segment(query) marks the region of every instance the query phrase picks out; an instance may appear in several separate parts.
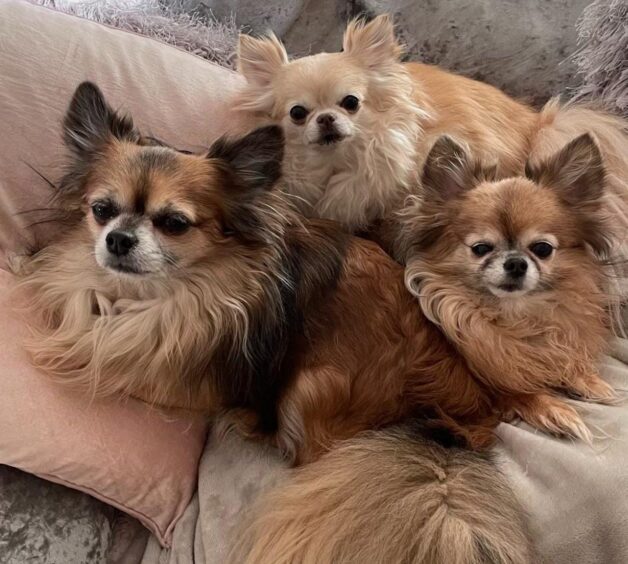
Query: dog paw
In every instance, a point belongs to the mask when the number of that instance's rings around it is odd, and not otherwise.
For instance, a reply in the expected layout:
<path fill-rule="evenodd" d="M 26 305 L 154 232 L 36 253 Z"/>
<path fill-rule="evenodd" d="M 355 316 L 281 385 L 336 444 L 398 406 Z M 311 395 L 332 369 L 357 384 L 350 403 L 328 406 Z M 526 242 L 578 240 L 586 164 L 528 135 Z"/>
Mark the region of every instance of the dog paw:
<path fill-rule="evenodd" d="M 607 404 L 611 404 L 616 403 L 619 399 L 617 394 L 613 387 L 603 380 L 597 374 L 593 374 L 586 377 L 580 378 L 574 382 L 569 384 L 568 389 L 569 393 L 582 400 L 598 403 Z"/>
<path fill-rule="evenodd" d="M 523 421 L 536 428 L 550 434 L 578 439 L 590 444 L 592 440 L 592 434 L 576 410 L 560 399 L 548 394 L 537 394 L 518 398 L 512 404 L 512 409 Z"/>

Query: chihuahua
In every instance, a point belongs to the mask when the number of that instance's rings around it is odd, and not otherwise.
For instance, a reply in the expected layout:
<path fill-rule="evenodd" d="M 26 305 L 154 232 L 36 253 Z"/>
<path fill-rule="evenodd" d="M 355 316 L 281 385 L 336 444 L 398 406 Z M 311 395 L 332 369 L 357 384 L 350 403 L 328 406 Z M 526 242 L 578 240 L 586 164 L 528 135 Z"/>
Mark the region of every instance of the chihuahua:
<path fill-rule="evenodd" d="M 560 391 L 585 400 L 607 402 L 615 398 L 612 388 L 599 377 L 596 363 L 607 344 L 609 333 L 604 258 L 609 252 L 613 235 L 603 205 L 605 177 L 600 150 L 590 135 L 583 134 L 545 161 L 526 167 L 526 176 L 495 180 L 495 167 L 484 168 L 470 158 L 469 153 L 447 136 L 440 139 L 429 154 L 422 179 L 424 198 L 411 203 L 402 213 L 403 228 L 397 251 L 405 257 L 407 287 L 419 300 L 426 315 L 441 328 L 469 362 L 479 379 L 491 390 L 504 419 L 510 413 L 543 430 L 591 440 L 579 415 L 556 394 Z"/>
<path fill-rule="evenodd" d="M 350 22 L 344 34 L 342 52 L 316 54 L 289 61 L 285 48 L 273 34 L 259 39 L 242 34 L 238 46 L 238 67 L 246 82 L 235 104 L 258 124 L 272 123 L 284 127 L 286 142 L 282 184 L 305 215 L 334 219 L 352 232 L 367 233 L 392 254 L 398 225 L 396 212 L 404 207 L 407 195 L 421 195 L 420 175 L 427 155 L 439 136 L 446 135 L 470 149 L 479 161 L 494 164 L 500 177 L 522 174 L 526 160 L 535 163 L 544 161 L 570 141 L 587 131 L 594 135 L 604 158 L 607 171 L 607 188 L 601 201 L 614 222 L 613 268 L 609 268 L 609 299 L 619 302 L 628 292 L 622 286 L 628 229 L 628 128 L 625 120 L 578 104 L 562 104 L 553 99 L 539 112 L 511 98 L 492 86 L 444 71 L 432 65 L 399 62 L 401 51 L 390 16 L 380 15 L 368 23 L 360 19 Z"/>

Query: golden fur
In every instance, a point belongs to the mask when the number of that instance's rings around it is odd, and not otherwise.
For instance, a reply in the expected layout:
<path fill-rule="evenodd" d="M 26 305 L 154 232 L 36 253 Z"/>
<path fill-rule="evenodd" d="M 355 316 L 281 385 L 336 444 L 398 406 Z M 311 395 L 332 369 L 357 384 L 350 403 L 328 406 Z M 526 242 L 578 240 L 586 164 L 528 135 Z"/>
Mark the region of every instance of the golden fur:
<path fill-rule="evenodd" d="M 422 313 L 418 302 L 405 288 L 402 268 L 373 243 L 349 236 L 325 220 L 300 221 L 271 186 L 279 177 L 283 137 L 278 127 L 261 128 L 238 140 L 220 140 L 204 155 L 188 155 L 143 139 L 130 120 L 113 112 L 92 84 L 78 88 L 65 121 L 66 142 L 73 153 L 70 168 L 55 194 L 68 216 L 63 235 L 22 265 L 19 291 L 28 297 L 29 322 L 35 337 L 29 345 L 35 364 L 65 384 L 100 395 L 129 394 L 153 403 L 223 414 L 242 432 L 274 442 L 295 465 L 317 461 L 340 440 L 409 420 L 422 420 L 424 428 L 415 432 L 454 437 L 472 448 L 487 448 L 493 441 L 500 406 L 454 345 Z M 487 552 L 505 562 L 522 562 L 527 550 L 516 503 L 486 461 L 472 453 L 449 454 L 431 443 L 387 432 L 332 453 L 312 469 L 346 480 L 353 473 L 362 486 L 346 506 L 367 534 L 377 532 L 377 515 L 360 507 L 375 490 L 371 472 L 362 476 L 355 464 L 366 456 L 390 481 L 382 491 L 391 507 L 408 507 L 407 521 L 399 534 L 406 545 L 381 544 L 373 557 L 404 554 L 413 561 L 435 557 L 447 562 L 472 562 Z M 362 556 L 359 545 L 347 536 L 334 537 L 325 516 L 330 505 L 310 506 L 315 523 L 306 510 L 283 539 L 272 546 L 249 544 L 253 561 L 281 562 L 286 555 L 282 552 L 303 526 L 314 541 L 321 534 L 330 542 L 325 558 Z M 346 488 L 320 482 L 306 470 L 299 488 L 277 494 L 277 509 L 289 502 L 287 516 L 292 521 L 291 495 L 329 487 L 331 507 Z M 452 519 L 438 497 L 443 489 L 428 476 L 432 469 L 443 476 L 444 464 L 452 468 L 451 500 L 459 504 L 459 518 Z M 117 230 L 136 231 L 139 241 L 128 254 L 114 257 L 106 236 Z M 402 479 L 406 471 L 417 475 L 417 502 L 407 506 Z M 173 210 L 188 218 L 185 231 L 169 232 L 162 215 L 172 218 Z M 314 543 L 293 546 L 310 562 Z M 509 520 L 493 530 L 498 513 Z M 108 202 L 109 214 L 103 218 L 99 206 Z M 267 514 L 273 526 L 284 523 Z M 380 455 L 368 455 L 372 443 Z"/>
<path fill-rule="evenodd" d="M 611 401 L 615 395 L 610 387 L 598 377 L 596 363 L 607 344 L 609 336 L 603 263 L 593 255 L 604 256 L 609 249 L 607 217 L 604 211 L 604 174 L 600 153 L 591 137 L 581 136 L 547 160 L 526 169 L 530 178 L 515 177 L 499 181 L 487 180 L 495 171 L 485 171 L 469 160 L 463 149 L 446 139 L 438 142 L 429 156 L 423 180 L 425 199 L 403 213 L 404 230 L 400 244 L 408 253 L 405 284 L 417 296 L 426 315 L 440 327 L 470 363 L 479 379 L 492 390 L 505 415 L 510 411 L 538 428 L 588 439 L 590 435 L 577 413 L 554 394 L 557 389 L 591 401 Z M 488 241 L 495 247 L 494 253 L 525 253 L 538 269 L 539 283 L 527 293 L 490 291 L 483 274 L 490 265 L 472 254 L 473 240 Z M 530 247 L 538 239 L 555 241 L 555 252 L 546 259 L 534 259 Z"/>
<path fill-rule="evenodd" d="M 238 53 L 239 69 L 248 82 L 238 101 L 240 108 L 255 115 L 259 123 L 281 124 L 286 132 L 286 153 L 283 169 L 284 188 L 306 214 L 338 220 L 351 230 L 366 229 L 403 203 L 404 197 L 416 188 L 416 177 L 433 142 L 444 132 L 470 146 L 478 155 L 497 161 L 504 173 L 512 174 L 520 168 L 529 148 L 529 136 L 536 124 L 536 114 L 532 109 L 511 99 L 494 87 L 446 72 L 432 66 L 415 63 L 399 63 L 401 47 L 396 40 L 391 18 L 380 16 L 368 23 L 358 19 L 350 22 L 345 32 L 342 53 L 322 53 L 290 61 L 282 45 L 274 35 L 260 39 L 241 35 Z M 303 133 L 320 113 L 334 111 L 337 120 L 348 120 L 351 134 L 344 140 L 331 146 L 311 144 Z M 290 106 L 298 102 L 311 110 L 306 124 L 294 124 L 289 115 Z M 347 93 L 360 98 L 361 108 L 352 116 L 337 105 Z"/>
<path fill-rule="evenodd" d="M 623 283 L 628 253 L 628 126 L 625 120 L 579 104 L 562 104 L 557 100 L 551 100 L 541 112 L 511 98 L 492 86 L 447 72 L 434 66 L 399 62 L 400 49 L 390 17 L 382 15 L 369 22 L 354 20 L 347 25 L 341 53 L 320 53 L 291 61 L 275 36 L 259 39 L 241 35 L 239 49 L 239 70 L 248 81 L 239 100 L 240 108 L 256 117 L 259 123 L 281 123 L 287 134 L 287 147 L 283 170 L 284 188 L 306 214 L 338 220 L 350 231 L 369 231 L 390 253 L 399 226 L 394 212 L 404 207 L 406 195 L 422 193 L 418 177 L 431 146 L 441 135 L 448 135 L 486 165 L 496 165 L 498 177 L 522 174 L 526 161 L 538 162 L 583 133 L 591 133 L 597 141 L 606 166 L 608 188 L 604 197 L 604 206 L 614 223 L 612 255 L 609 283 L 610 299 L 616 302 L 628 292 Z M 330 146 L 309 143 L 304 131 L 315 126 L 315 120 L 322 112 L 333 112 L 337 122 L 345 123 L 350 134 Z M 360 98 L 361 108 L 355 113 L 346 112 L 338 103 L 348 93 Z M 294 123 L 289 114 L 290 106 L 299 103 L 310 111 L 304 124 Z"/>
<path fill-rule="evenodd" d="M 282 181 L 286 192 L 294 196 L 294 203 L 306 214 L 337 220 L 352 229 L 365 228 L 375 219 L 386 213 L 400 196 L 399 188 L 412 183 L 416 168 L 414 147 L 422 133 L 422 123 L 411 116 L 429 117 L 429 110 L 413 98 L 414 85 L 411 77 L 398 62 L 399 47 L 385 25 L 362 26 L 355 21 L 348 28 L 344 37 L 342 54 L 320 54 L 289 62 L 284 48 L 273 34 L 264 40 L 241 35 L 238 51 L 238 66 L 248 83 L 236 103 L 244 111 L 251 112 L 260 123 L 275 123 L 284 127 L 286 142 Z M 334 112 L 336 123 L 342 126 L 348 140 L 327 146 L 314 143 L 312 137 L 316 131 L 316 117 L 326 112 Z M 288 113 L 294 104 L 304 105 L 311 112 L 306 123 L 295 126 Z M 337 105 L 346 94 L 356 95 L 362 103 L 361 109 L 353 115 Z"/>
<path fill-rule="evenodd" d="M 318 461 L 294 471 L 288 482 L 263 495 L 246 517 L 229 560 L 234 564 L 397 564 L 524 564 L 536 562 L 526 530 L 521 508 L 498 469 L 487 458 L 459 449 L 446 449 L 420 438 L 419 429 L 390 429 L 368 434 L 342 443 Z"/>
<path fill-rule="evenodd" d="M 608 339 L 604 268 L 597 258 L 607 254 L 611 244 L 604 205 L 605 179 L 600 152 L 592 137 L 584 135 L 541 162 L 526 167 L 527 176 L 495 181 L 496 167 L 484 168 L 448 137 L 437 141 L 428 157 L 422 179 L 426 198 L 405 212 L 400 246 L 412 254 L 406 270 L 406 283 L 430 319 L 437 323 L 467 360 L 502 418 L 516 415 L 545 431 L 589 440 L 589 432 L 577 412 L 558 396 L 559 391 L 593 401 L 611 401 L 615 393 L 597 374 L 596 362 Z M 289 564 L 376 563 L 400 562 L 431 564 L 527 563 L 537 561 L 527 537 L 519 505 L 494 466 L 474 453 L 442 448 L 416 437 L 422 430 L 390 428 L 342 442 L 319 459 L 294 471 L 287 483 L 262 496 L 247 518 L 231 556 L 231 563 Z M 530 271 L 538 273 L 534 283 L 511 291 L 490 288 L 489 259 L 529 253 Z M 554 250 L 549 256 L 532 258 L 532 250 L 539 239 L 551 241 Z M 493 247 L 486 260 L 474 255 L 472 248 L 476 240 Z M 390 382 L 377 383 L 381 394 L 391 388 Z M 331 412 L 311 410 L 328 421 Z M 308 387 L 308 398 L 323 391 Z M 318 410 L 334 404 L 330 397 Z"/>
<path fill-rule="evenodd" d="M 426 317 L 404 286 L 403 269 L 374 244 L 344 235 L 327 222 L 300 223 L 271 186 L 278 177 L 283 137 L 277 127 L 263 128 L 235 141 L 218 141 L 205 156 L 184 154 L 166 147 L 146 144 L 129 119 L 114 114 L 91 84 L 78 89 L 65 121 L 66 138 L 75 158 L 56 195 L 74 215 L 64 235 L 29 261 L 20 287 L 32 297 L 29 305 L 35 337 L 30 344 L 35 364 L 60 380 L 100 395 L 119 393 L 139 396 L 150 402 L 210 411 L 240 408 L 239 426 L 247 432 L 269 434 L 296 463 L 317 459 L 336 440 L 418 416 L 430 418 L 479 449 L 493 442 L 491 427 L 513 411 L 545 429 L 585 436 L 580 420 L 556 398 L 529 396 L 559 385 L 590 399 L 609 399 L 612 393 L 595 375 L 594 363 L 606 338 L 600 267 L 584 249 L 585 243 L 602 253 L 607 243 L 601 212 L 603 173 L 599 150 L 587 137 L 528 172 L 544 189 L 523 178 L 482 185 L 463 198 L 443 198 L 449 189 L 470 185 L 467 160 L 458 152 L 452 162 L 434 146 L 423 180 L 429 197 L 408 213 L 400 246 L 410 253 L 405 280 L 430 319 L 442 327 L 448 339 Z M 538 224 L 560 241 L 550 289 L 517 299 L 493 300 L 462 276 L 470 261 L 460 252 L 461 229 L 498 229 L 504 212 L 509 219 L 508 229 L 525 233 Z M 103 236 L 114 227 L 149 233 L 147 251 L 129 263 L 104 251 Z M 160 218 L 174 209 L 190 221 L 183 233 L 168 233 Z M 115 202 L 116 216 L 100 221 L 93 205 L 105 201 Z M 530 412 L 546 418 L 572 417 L 574 424 L 538 422 Z M 117 271 L 121 266 L 144 269 L 132 274 Z"/>
<path fill-rule="evenodd" d="M 557 99 L 549 101 L 541 112 L 531 145 L 528 161 L 532 166 L 549 157 L 578 136 L 587 133 L 593 136 L 601 153 L 605 171 L 604 209 L 609 219 L 609 224 L 612 231 L 611 248 L 609 249 L 608 288 L 611 304 L 616 305 L 625 301 L 628 291 L 626 280 L 628 271 L 628 122 L 622 118 L 591 107 L 576 103 L 561 104 Z M 618 306 L 613 311 L 615 328 L 620 334 L 624 332 Z"/>
<path fill-rule="evenodd" d="M 33 335 L 27 344 L 35 365 L 65 384 L 98 396 L 117 394 L 138 396 L 157 404 L 214 411 L 221 404 L 212 379 L 202 377 L 213 357 L 228 357 L 232 347 L 240 355 L 248 355 L 247 334 L 253 321 L 249 313 L 257 307 L 267 312 L 271 325 L 275 314 L 271 305 L 277 301 L 278 288 L 261 277 L 243 276 L 242 272 L 271 271 L 279 259 L 276 246 L 236 238 L 226 232 L 225 227 L 245 229 L 236 222 L 254 221 L 246 207 L 248 196 L 240 194 L 220 142 L 214 146 L 215 155 L 191 156 L 160 146 L 153 146 L 136 131 L 130 120 L 113 113 L 95 87 L 87 83 L 78 88 L 65 121 L 66 142 L 74 154 L 68 174 L 54 194 L 67 225 L 56 241 L 19 265 L 21 279 L 16 290 L 27 299 L 25 305 Z M 160 270 L 144 275 L 120 273 L 99 265 L 96 256 L 106 226 L 98 224 L 89 206 L 105 198 L 112 198 L 124 213 L 142 198 L 141 229 L 160 209 L 184 209 L 195 227 L 180 235 L 170 235 L 155 227 L 149 227 L 165 259 Z M 264 242 L 282 243 L 285 218 L 279 213 L 282 205 L 273 193 L 265 192 L 257 196 L 255 205 L 264 210 Z M 275 160 L 281 152 L 281 134 L 261 135 Z"/>
<path fill-rule="evenodd" d="M 145 145 L 129 120 L 122 124 L 92 85 L 79 88 L 66 119 L 66 137 L 75 154 L 69 176 L 61 183 L 58 194 L 77 214 L 65 233 L 26 264 L 19 288 L 31 298 L 28 304 L 35 338 L 28 344 L 36 365 L 63 382 L 99 395 L 126 394 L 168 406 L 202 409 L 210 413 L 227 410 L 242 432 L 269 435 L 296 464 L 316 459 L 337 440 L 412 417 L 429 418 L 435 427 L 445 427 L 475 448 L 484 448 L 494 441 L 492 429 L 498 422 L 489 400 L 460 354 L 421 313 L 419 305 L 405 289 L 402 268 L 373 243 L 346 235 L 325 220 L 301 224 L 268 183 L 276 180 L 281 154 L 281 131 L 274 127 L 258 130 L 237 141 L 218 141 L 206 155 L 187 155 L 166 147 Z M 118 263 L 127 256 L 113 257 L 103 251 L 103 235 L 119 228 L 151 231 L 150 254 L 168 257 L 157 270 L 146 270 L 156 259 L 142 255 L 136 261 L 144 270 L 131 274 L 119 271 Z M 160 209 L 186 210 L 190 226 L 184 233 L 169 234 L 160 226 Z M 99 222 L 93 202 L 114 201 L 116 216 Z"/>
<path fill-rule="evenodd" d="M 403 269 L 372 243 L 352 238 L 335 290 L 313 306 L 305 321 L 305 337 L 297 363 L 298 373 L 286 389 L 279 406 L 279 446 L 299 463 L 314 460 L 337 440 L 351 437 L 362 431 L 385 426 L 422 413 L 444 421 L 473 447 L 483 448 L 495 441 L 490 428 L 497 423 L 486 395 L 470 372 L 465 361 L 446 340 L 437 328 L 426 320 L 413 298 L 403 285 Z"/>

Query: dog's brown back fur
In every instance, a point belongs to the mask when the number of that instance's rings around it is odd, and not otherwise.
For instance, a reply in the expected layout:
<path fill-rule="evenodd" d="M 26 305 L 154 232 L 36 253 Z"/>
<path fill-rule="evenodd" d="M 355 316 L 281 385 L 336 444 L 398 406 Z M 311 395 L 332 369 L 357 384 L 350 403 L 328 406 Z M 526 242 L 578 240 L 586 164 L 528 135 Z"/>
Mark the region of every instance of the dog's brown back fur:
<path fill-rule="evenodd" d="M 435 417 L 445 414 L 461 426 L 451 430 L 468 436 L 472 445 L 482 447 L 493 441 L 490 429 L 494 423 L 489 400 L 470 373 L 465 361 L 438 329 L 423 316 L 415 301 L 403 285 L 403 269 L 373 243 L 354 238 L 347 250 L 342 272 L 335 288 L 306 312 L 302 352 L 296 361 L 297 373 L 280 401 L 280 443 L 289 451 L 296 452 L 299 461 L 312 460 L 329 447 L 334 440 L 351 437 L 361 431 L 384 426 L 423 413 Z"/>
<path fill-rule="evenodd" d="M 472 148 L 474 155 L 484 163 L 497 165 L 501 176 L 521 173 L 530 147 L 530 140 L 538 121 L 538 114 L 534 109 L 517 101 L 491 85 L 448 72 L 436 66 L 412 62 L 403 65 L 416 84 L 415 95 L 418 106 L 429 109 L 429 119 L 423 119 L 423 132 L 417 147 L 417 170 L 420 171 L 433 144 L 441 135 L 448 135 Z"/>

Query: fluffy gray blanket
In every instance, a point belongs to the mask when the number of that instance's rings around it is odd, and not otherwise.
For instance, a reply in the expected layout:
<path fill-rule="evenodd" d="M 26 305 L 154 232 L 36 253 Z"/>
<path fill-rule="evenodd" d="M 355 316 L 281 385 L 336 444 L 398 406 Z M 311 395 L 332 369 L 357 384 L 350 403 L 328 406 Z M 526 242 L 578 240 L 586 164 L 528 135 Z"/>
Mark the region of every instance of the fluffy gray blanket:
<path fill-rule="evenodd" d="M 233 55 L 238 31 L 242 29 L 258 34 L 272 30 L 285 42 L 290 53 L 300 55 L 312 52 L 339 50 L 347 20 L 360 14 L 393 13 L 400 35 L 406 46 L 408 58 L 435 64 L 490 83 L 514 95 L 541 104 L 550 97 L 580 84 L 576 66 L 570 58 L 577 48 L 576 23 L 589 0 L 529 0 L 525 2 L 504 2 L 500 0 L 458 0 L 447 2 L 380 0 L 320 0 L 316 2 L 301 0 L 266 0 L 262 7 L 257 0 L 29 0 L 35 3 L 161 40 L 224 66 L 234 67 Z M 583 23 L 583 34 L 591 29 L 596 12 Z"/>
<path fill-rule="evenodd" d="M 597 0 L 586 8 L 578 24 L 580 47 L 574 58 L 583 78 L 583 83 L 577 91 L 577 98 L 595 100 L 628 118 L 628 2 L 624 0 Z"/>
<path fill-rule="evenodd" d="M 183 0 L 29 0 L 34 4 L 40 5 L 66 13 L 159 40 L 226 67 L 233 68 L 235 47 L 239 30 L 235 23 L 233 16 L 229 14 L 222 20 L 214 19 L 211 14 L 203 15 Z"/>

